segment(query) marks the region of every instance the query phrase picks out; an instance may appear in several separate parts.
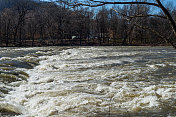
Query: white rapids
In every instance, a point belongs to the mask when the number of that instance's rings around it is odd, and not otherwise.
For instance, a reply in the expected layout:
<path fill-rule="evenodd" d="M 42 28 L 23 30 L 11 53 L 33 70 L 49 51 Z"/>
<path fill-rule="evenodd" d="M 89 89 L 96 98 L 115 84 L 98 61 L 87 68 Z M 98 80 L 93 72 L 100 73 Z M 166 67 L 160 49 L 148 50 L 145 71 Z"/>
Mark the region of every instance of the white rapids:
<path fill-rule="evenodd" d="M 61 50 L 55 48 L 51 50 L 57 54 L 51 55 L 45 55 L 38 58 L 40 60 L 40 64 L 32 69 L 21 69 L 30 75 L 27 81 L 22 81 L 12 82 L 11 85 L 15 88 L 4 96 L 5 101 L 0 101 L 0 107 L 6 104 L 6 107 L 9 108 L 15 112 L 21 113 L 20 117 L 73 117 L 98 116 L 119 115 L 135 115 L 135 113 L 152 113 L 160 115 L 167 113 L 166 116 L 172 116 L 176 114 L 176 80 L 176 76 L 172 75 L 175 72 L 167 70 L 168 74 L 159 73 L 165 70 L 166 66 L 176 70 L 176 61 L 167 60 L 162 58 L 163 52 L 168 53 L 168 51 L 157 50 L 155 51 L 148 51 L 140 47 L 127 47 L 129 48 L 121 47 L 75 47 Z M 166 107 L 170 108 L 164 112 L 163 111 Z M 159 57 L 155 58 L 158 53 Z M 175 56 L 171 57 L 175 59 Z M 170 109 L 171 113 L 168 113 Z M 148 55 L 149 57 L 143 56 Z"/>

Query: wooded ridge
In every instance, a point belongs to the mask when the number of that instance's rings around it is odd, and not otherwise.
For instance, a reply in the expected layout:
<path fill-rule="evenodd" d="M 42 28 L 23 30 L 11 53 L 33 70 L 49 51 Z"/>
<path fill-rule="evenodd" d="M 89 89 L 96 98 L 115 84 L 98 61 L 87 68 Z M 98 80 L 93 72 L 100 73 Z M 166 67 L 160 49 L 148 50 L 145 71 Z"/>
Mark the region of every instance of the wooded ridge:
<path fill-rule="evenodd" d="M 157 10 L 153 10 L 152 6 L 145 4 L 131 4 L 120 6 L 116 5 L 108 6 L 103 5 L 107 3 L 100 3 L 100 7 L 96 8 L 88 7 L 83 6 L 85 5 L 76 4 L 74 7 L 64 2 L 45 2 L 30 0 L 0 0 L 0 46 L 19 46 L 17 47 L 26 46 L 58 46 L 56 45 L 65 46 L 89 46 L 98 45 L 103 46 L 108 45 L 112 46 L 119 45 L 148 45 L 152 46 L 159 45 L 170 45 L 168 40 L 175 43 L 175 39 L 174 32 L 169 24 L 168 17 L 164 15 L 162 11 Z M 169 13 L 175 22 L 176 19 L 176 10 L 173 5 L 168 3 L 165 7 L 166 7 Z M 142 0 L 139 1 L 143 2 Z"/>

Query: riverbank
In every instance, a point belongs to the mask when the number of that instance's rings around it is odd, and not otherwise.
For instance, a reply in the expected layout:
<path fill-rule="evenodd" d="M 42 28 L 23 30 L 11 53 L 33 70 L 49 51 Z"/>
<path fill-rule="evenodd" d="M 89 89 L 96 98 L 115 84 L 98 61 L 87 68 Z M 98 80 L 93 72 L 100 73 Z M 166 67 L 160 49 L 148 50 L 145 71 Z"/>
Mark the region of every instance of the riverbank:
<path fill-rule="evenodd" d="M 18 42 L 16 42 L 15 45 L 13 41 L 9 41 L 7 45 L 5 42 L 1 42 L 0 45 L 0 47 L 37 47 L 54 46 L 170 46 L 169 44 L 165 43 L 136 43 L 138 42 L 134 43 L 128 44 L 130 43 L 124 43 L 120 41 L 115 40 L 117 41 L 112 40 L 104 39 L 106 40 L 101 39 L 101 41 L 97 39 L 61 39 L 63 40 L 59 39 L 60 40 L 56 39 L 40 39 L 36 40 L 25 40 Z"/>

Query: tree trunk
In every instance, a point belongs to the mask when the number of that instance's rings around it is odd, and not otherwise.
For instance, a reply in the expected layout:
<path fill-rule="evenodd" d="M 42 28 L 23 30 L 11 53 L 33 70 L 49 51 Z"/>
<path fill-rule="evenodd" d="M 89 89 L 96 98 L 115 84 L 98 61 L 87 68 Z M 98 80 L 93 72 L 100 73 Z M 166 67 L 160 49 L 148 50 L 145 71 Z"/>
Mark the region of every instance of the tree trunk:
<path fill-rule="evenodd" d="M 167 19 L 168 19 L 171 26 L 175 35 L 176 38 L 176 24 L 174 20 L 168 10 L 164 7 L 160 1 L 161 0 L 156 0 L 156 1 L 164 13 L 167 17 Z M 173 42 L 169 39 L 167 39 L 168 43 L 170 43 L 176 50 L 176 43 Z"/>

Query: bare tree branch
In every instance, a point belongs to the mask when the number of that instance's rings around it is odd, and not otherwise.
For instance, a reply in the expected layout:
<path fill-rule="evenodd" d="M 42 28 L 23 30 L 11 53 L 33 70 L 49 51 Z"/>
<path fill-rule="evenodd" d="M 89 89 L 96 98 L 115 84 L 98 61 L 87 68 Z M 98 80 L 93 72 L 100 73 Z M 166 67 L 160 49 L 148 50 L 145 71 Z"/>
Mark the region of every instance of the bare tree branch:
<path fill-rule="evenodd" d="M 70 6 L 76 7 L 77 6 L 85 6 L 94 7 L 106 5 L 111 4 L 137 4 L 146 5 L 150 5 L 158 7 L 161 7 L 159 5 L 155 3 L 145 2 L 108 2 L 100 1 L 90 0 L 91 2 L 96 3 L 98 4 L 83 3 L 75 3 L 77 2 L 73 3 L 70 3 L 64 0 L 59 1 L 62 2 Z"/>
<path fill-rule="evenodd" d="M 151 17 L 152 16 L 161 18 L 166 19 L 167 19 L 167 17 L 159 15 L 154 15 L 150 14 L 144 15 L 142 14 L 138 15 L 128 16 L 122 13 L 121 13 L 116 10 L 112 8 L 110 8 L 119 14 L 123 16 L 128 17 L 128 19 L 130 19 L 140 17 Z"/>
<path fill-rule="evenodd" d="M 137 24 L 138 23 L 134 23 L 134 25 L 145 30 L 149 30 L 149 31 L 154 33 L 159 37 L 164 40 L 168 43 L 171 44 L 176 50 L 176 47 L 174 43 L 169 39 L 170 37 L 167 38 L 163 36 L 158 32 L 157 31 L 150 28 L 146 26 L 142 26 Z M 126 14 L 121 13 L 116 10 L 112 8 L 112 10 L 113 10 L 124 17 L 124 19 L 129 20 L 127 21 L 131 21 L 131 16 L 127 16 Z M 134 19 L 134 16 L 133 17 Z"/>
<path fill-rule="evenodd" d="M 176 24 L 174 20 L 167 9 L 164 7 L 160 1 L 161 0 L 156 0 L 156 2 L 157 2 L 159 6 L 167 17 L 168 21 L 169 19 L 170 24 L 173 29 L 175 36 L 176 34 Z"/>
<path fill-rule="evenodd" d="M 167 17 L 159 15 L 150 15 L 152 14 L 145 15 L 141 15 L 143 14 L 139 15 L 129 16 L 129 18 L 133 18 L 142 17 L 153 17 L 151 16 L 156 17 L 157 17 L 165 19 L 167 19 Z"/>
<path fill-rule="evenodd" d="M 70 3 L 63 0 L 61 1 L 64 2 L 66 4 L 74 7 L 79 6 L 84 6 L 95 7 L 102 6 L 108 4 L 119 4 L 117 5 L 121 4 L 125 5 L 126 4 L 133 4 L 144 5 L 148 5 L 157 7 L 161 9 L 164 13 L 168 20 L 174 32 L 174 33 L 176 37 L 176 24 L 174 20 L 169 12 L 162 4 L 160 0 L 155 0 L 156 2 L 157 3 L 147 2 L 143 1 L 145 2 L 136 1 L 126 2 L 125 1 L 121 2 L 112 2 L 100 1 L 90 0 L 91 3 L 86 3 L 82 2 L 78 3 L 74 2 L 76 3 L 71 3 L 70 5 Z M 169 43 L 176 49 L 176 44 L 170 40 L 169 39 Z M 158 17 L 166 19 L 166 18 L 161 16 L 156 16 Z M 143 16 L 137 16 L 140 17 L 145 17 Z M 97 3 L 95 4 L 90 4 L 92 3 Z M 128 19 L 130 18 L 129 16 Z M 135 17 L 137 17 L 136 15 Z M 133 18 L 132 16 L 131 18 Z"/>

